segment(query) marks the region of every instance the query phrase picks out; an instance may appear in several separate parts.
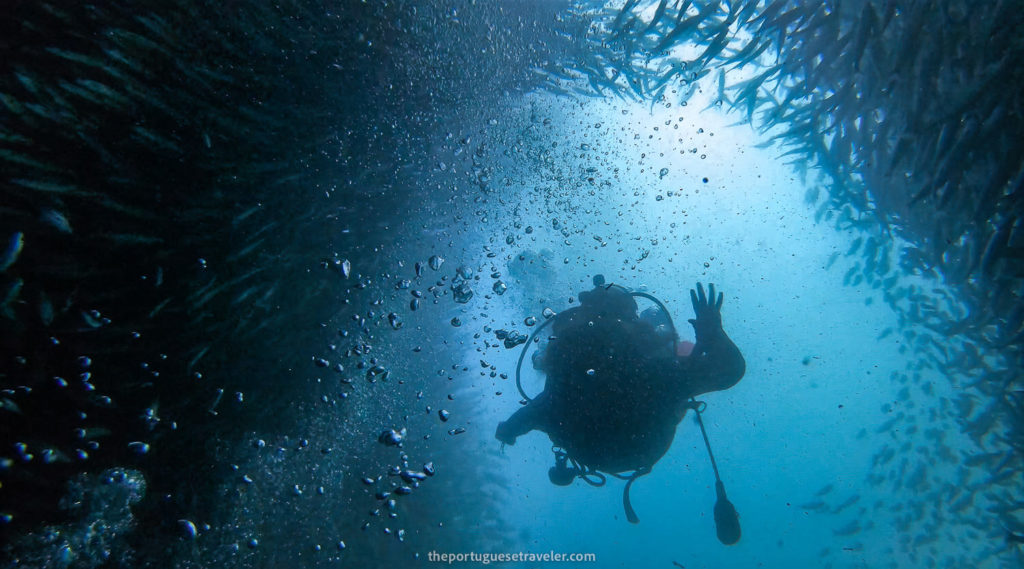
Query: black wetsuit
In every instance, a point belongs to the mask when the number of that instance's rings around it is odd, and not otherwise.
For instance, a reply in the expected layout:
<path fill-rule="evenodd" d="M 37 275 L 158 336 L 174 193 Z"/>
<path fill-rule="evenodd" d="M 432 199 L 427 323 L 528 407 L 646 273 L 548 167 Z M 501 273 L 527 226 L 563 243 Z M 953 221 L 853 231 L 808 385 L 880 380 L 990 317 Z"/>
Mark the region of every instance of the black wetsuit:
<path fill-rule="evenodd" d="M 622 288 L 601 286 L 580 295 L 581 305 L 559 314 L 552 324 L 551 338 L 539 362 L 548 379 L 543 393 L 498 426 L 497 439 L 513 445 L 516 437 L 535 429 L 545 431 L 554 443 L 583 465 L 614 474 L 651 466 L 667 452 L 690 397 L 731 387 L 743 376 L 745 365 L 742 355 L 721 328 L 720 319 L 709 317 L 695 322 L 697 340 L 691 356 L 677 358 L 673 339 L 657 332 L 650 321 L 638 318 L 635 299 Z"/>

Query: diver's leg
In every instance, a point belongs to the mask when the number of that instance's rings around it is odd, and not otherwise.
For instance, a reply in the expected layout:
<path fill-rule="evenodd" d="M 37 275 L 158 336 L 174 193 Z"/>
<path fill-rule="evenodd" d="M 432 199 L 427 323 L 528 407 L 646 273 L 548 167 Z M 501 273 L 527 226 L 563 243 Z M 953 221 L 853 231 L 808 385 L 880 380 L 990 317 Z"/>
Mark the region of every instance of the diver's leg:
<path fill-rule="evenodd" d="M 514 445 L 517 437 L 525 434 L 535 429 L 543 429 L 546 414 L 547 399 L 543 393 L 525 406 L 516 411 L 509 419 L 498 424 L 495 437 L 504 444 Z"/>

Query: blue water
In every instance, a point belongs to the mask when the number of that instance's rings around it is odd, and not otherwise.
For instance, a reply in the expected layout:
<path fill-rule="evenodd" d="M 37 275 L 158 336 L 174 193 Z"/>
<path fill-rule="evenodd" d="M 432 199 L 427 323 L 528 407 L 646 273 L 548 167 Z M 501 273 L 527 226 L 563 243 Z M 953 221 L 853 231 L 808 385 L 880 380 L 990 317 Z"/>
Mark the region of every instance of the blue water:
<path fill-rule="evenodd" d="M 981 318 L 953 277 L 969 259 L 952 259 L 925 272 L 901 261 L 919 250 L 850 202 L 887 191 L 862 191 L 853 148 L 831 164 L 793 147 L 786 120 L 724 104 L 725 88 L 761 74 L 771 57 L 692 80 L 681 72 L 662 92 L 630 86 L 628 73 L 675 74 L 678 61 L 699 58 L 715 35 L 680 41 L 664 53 L 641 53 L 616 36 L 611 22 L 572 30 L 584 8 L 521 4 L 346 7 L 338 13 L 300 3 L 246 12 L 246 20 L 185 1 L 163 19 L 91 11 L 82 29 L 116 27 L 96 46 L 72 33 L 64 52 L 35 37 L 7 88 L 13 133 L 6 165 L 25 155 L 44 164 L 46 185 L 18 170 L 15 205 L 2 209 L 2 239 L 24 237 L 24 252 L 9 247 L 3 259 L 5 337 L 19 342 L 3 351 L 3 481 L 32 497 L 3 495 L 4 567 L 439 567 L 432 554 L 585 554 L 592 561 L 503 563 L 501 567 L 832 567 L 1008 567 L 1021 560 L 1011 508 L 1020 489 L 1019 458 L 1008 446 L 1020 432 L 999 402 L 1013 392 L 1012 352 L 979 347 L 998 320 L 964 335 L 945 335 L 951 322 Z M 721 476 L 744 530 L 739 544 L 724 547 L 715 537 L 715 476 L 692 412 L 680 422 L 672 449 L 630 491 L 639 524 L 625 520 L 621 480 L 556 487 L 546 475 L 554 461 L 549 437 L 536 431 L 503 448 L 493 433 L 521 405 L 514 377 L 522 347 L 505 348 L 496 330 L 531 334 L 545 316 L 575 306 L 597 276 L 664 301 L 683 339 L 692 341 L 690 289 L 711 282 L 724 293 L 723 326 L 746 358 L 746 376 L 733 388 L 705 395 L 703 418 Z M 93 93 L 70 104 L 46 90 L 83 69 L 125 89 L 135 106 Z M 188 70 L 193 53 L 199 77 L 153 82 L 151 58 Z M 222 40 L 224 53 L 194 48 L 180 21 L 202 21 L 195 37 Z M 527 395 L 539 393 L 545 380 L 526 357 L 522 379 Z M 58 30 L 69 21 L 45 7 L 34 18 Z M 631 64 L 623 76 L 606 77 L 628 47 Z M 727 54 L 751 39 L 749 29 L 737 29 Z M 34 67 L 36 57 L 61 62 L 53 71 Z M 832 135 L 813 132 L 806 143 L 833 143 Z M 144 131 L 134 113 L 161 118 Z M 828 105 L 794 98 L 793 110 Z M 26 108 L 62 128 L 45 130 Z M 86 156 L 53 157 L 67 145 Z M 84 198 L 58 195 L 81 184 Z M 658 2 L 636 8 L 650 19 Z M 132 34 L 158 38 L 155 49 Z M 252 68 L 231 66 L 253 56 Z"/>
<path fill-rule="evenodd" d="M 898 340 L 876 341 L 881 330 L 896 325 L 896 318 L 869 287 L 842 287 L 842 267 L 823 268 L 831 253 L 848 249 L 849 237 L 815 221 L 794 173 L 777 162 L 771 149 L 757 149 L 758 137 L 719 112 L 697 112 L 701 105 L 655 110 L 608 102 L 576 107 L 542 95 L 530 100 L 551 123 L 545 135 L 557 141 L 562 178 L 551 179 L 522 169 L 521 193 L 508 201 L 519 205 L 523 226 L 534 226 L 532 235 L 512 228 L 516 247 L 497 247 L 502 255 L 518 248 L 551 249 L 557 259 L 552 268 L 515 282 L 506 296 L 484 303 L 487 319 L 468 306 L 462 320 L 494 327 L 518 324 L 547 305 L 559 311 L 600 272 L 610 280 L 661 297 L 690 340 L 688 292 L 695 282 L 714 282 L 725 294 L 723 325 L 748 360 L 746 377 L 731 390 L 705 395 L 707 427 L 729 495 L 740 513 L 745 535 L 739 545 L 727 548 L 716 542 L 712 517 L 714 478 L 696 425 L 689 417 L 681 423 L 672 449 L 650 475 L 638 480 L 631 494 L 641 524 L 627 524 L 621 510 L 619 480 L 597 490 L 578 480 L 571 488 L 553 487 L 545 475 L 553 461 L 547 436 L 537 432 L 505 450 L 499 462 L 510 480 L 498 493 L 506 503 L 500 517 L 530 533 L 517 546 L 530 551 L 593 552 L 601 567 L 668 566 L 674 560 L 688 567 L 826 565 L 850 567 L 909 563 L 894 537 L 892 506 L 911 499 L 905 493 L 867 484 L 872 454 L 886 444 L 930 445 L 921 433 L 874 432 L 886 404 L 902 409 L 891 376 L 916 361 L 898 353 Z M 479 384 L 482 440 L 487 444 L 494 424 L 515 410 L 518 397 L 507 380 Z M 540 186 L 572 185 L 588 165 L 598 165 L 612 185 L 598 196 L 578 192 L 563 208 L 545 208 Z M 824 499 L 834 506 L 858 494 L 859 500 L 839 514 L 799 507 L 818 500 L 814 493 L 828 484 L 834 487 Z M 518 351 L 488 350 L 485 358 L 502 370 L 513 370 Z M 928 467 L 931 484 L 952 483 L 952 468 Z M 963 445 L 948 417 L 933 425 L 948 432 L 956 449 Z M 921 378 L 935 383 L 941 395 L 949 395 L 946 379 L 934 372 Z M 546 304 L 516 292 L 524 286 L 532 293 L 539 286 L 548 296 Z M 960 544 L 938 544 L 937 556 L 961 554 Z M 569 239 L 552 229 L 551 219 L 560 219 L 572 229 Z M 543 378 L 527 371 L 527 392 L 536 393 Z M 861 528 L 849 535 L 834 534 L 856 519 Z M 912 413 L 926 415 L 933 403 L 923 400 Z M 487 396 L 494 387 L 505 390 L 500 399 Z M 646 260 L 635 262 L 643 250 L 651 250 Z M 698 154 L 673 152 L 694 146 Z M 669 173 L 659 180 L 660 167 L 669 167 Z M 916 525 L 910 535 L 929 530 Z M 499 206 L 495 219 L 508 216 Z"/>

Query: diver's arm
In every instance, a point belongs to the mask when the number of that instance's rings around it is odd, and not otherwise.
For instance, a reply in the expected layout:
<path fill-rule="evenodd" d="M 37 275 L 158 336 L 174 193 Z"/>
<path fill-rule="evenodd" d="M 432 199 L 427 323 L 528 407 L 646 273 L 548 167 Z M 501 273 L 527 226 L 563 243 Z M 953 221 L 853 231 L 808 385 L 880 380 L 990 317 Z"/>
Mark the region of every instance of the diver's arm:
<path fill-rule="evenodd" d="M 721 328 L 715 332 L 708 333 L 702 339 L 698 333 L 698 340 L 691 355 L 687 358 L 688 380 L 692 396 L 713 391 L 725 390 L 736 384 L 745 374 L 745 360 L 737 347 Z"/>
<path fill-rule="evenodd" d="M 504 444 L 514 445 L 517 438 L 535 429 L 545 430 L 549 397 L 546 391 L 542 391 L 539 395 L 530 402 L 516 411 L 508 420 L 499 423 L 496 430 L 496 438 Z"/>
<path fill-rule="evenodd" d="M 695 329 L 696 342 L 690 357 L 686 361 L 687 382 L 691 396 L 730 388 L 742 378 L 745 372 L 745 360 L 737 347 L 723 330 L 720 310 L 724 297 L 720 292 L 716 298 L 713 284 L 708 287 L 709 296 L 705 296 L 703 287 L 699 282 L 696 290 L 691 290 L 691 296 L 696 318 L 689 321 Z"/>

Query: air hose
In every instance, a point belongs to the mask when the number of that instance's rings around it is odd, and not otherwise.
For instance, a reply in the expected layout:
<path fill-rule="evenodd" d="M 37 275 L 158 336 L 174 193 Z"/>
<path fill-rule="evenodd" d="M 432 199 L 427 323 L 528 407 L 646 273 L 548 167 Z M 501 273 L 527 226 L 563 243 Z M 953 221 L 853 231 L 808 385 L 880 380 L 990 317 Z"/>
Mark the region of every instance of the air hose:
<path fill-rule="evenodd" d="M 696 401 L 691 397 L 689 406 L 696 412 L 696 419 L 703 437 L 716 480 L 715 486 L 717 499 L 714 508 L 714 518 L 716 526 L 716 533 L 719 541 L 725 545 L 732 545 L 738 542 L 741 536 L 741 530 L 737 512 L 733 504 L 729 501 L 714 458 L 702 419 L 701 414 L 706 404 Z"/>
<path fill-rule="evenodd" d="M 524 346 L 517 363 L 516 372 L 516 386 L 522 398 L 528 402 L 532 401 L 532 398 L 527 395 L 521 385 L 521 367 L 528 349 L 534 342 L 541 331 L 557 317 L 557 315 L 546 320 L 533 332 Z"/>

